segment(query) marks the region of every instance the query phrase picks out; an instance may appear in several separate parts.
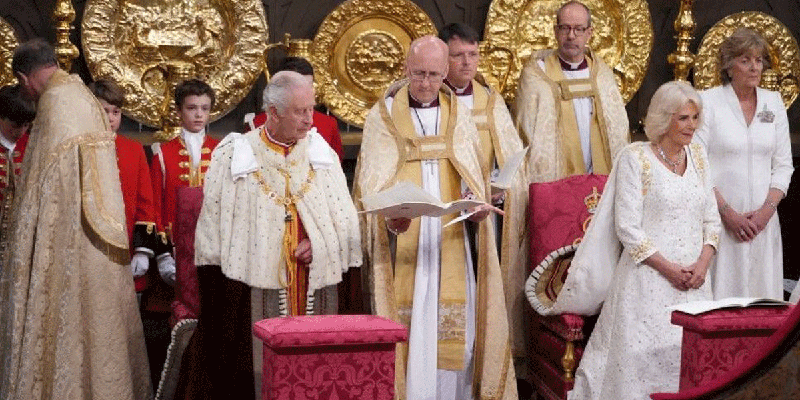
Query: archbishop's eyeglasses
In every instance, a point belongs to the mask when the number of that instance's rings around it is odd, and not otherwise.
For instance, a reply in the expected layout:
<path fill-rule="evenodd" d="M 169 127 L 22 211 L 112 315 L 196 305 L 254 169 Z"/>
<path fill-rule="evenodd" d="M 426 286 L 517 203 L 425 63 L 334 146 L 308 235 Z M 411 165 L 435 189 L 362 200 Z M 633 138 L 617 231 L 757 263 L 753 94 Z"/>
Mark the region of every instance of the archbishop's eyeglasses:
<path fill-rule="evenodd" d="M 572 26 L 564 24 L 559 24 L 555 26 L 558 33 L 563 35 L 567 35 L 571 32 L 573 32 L 577 35 L 583 35 L 591 27 L 587 26 Z"/>
<path fill-rule="evenodd" d="M 417 81 L 422 81 L 427 80 L 430 82 L 434 82 L 439 81 L 444 79 L 444 74 L 440 72 L 415 71 L 414 71 L 411 71 L 411 79 Z"/>

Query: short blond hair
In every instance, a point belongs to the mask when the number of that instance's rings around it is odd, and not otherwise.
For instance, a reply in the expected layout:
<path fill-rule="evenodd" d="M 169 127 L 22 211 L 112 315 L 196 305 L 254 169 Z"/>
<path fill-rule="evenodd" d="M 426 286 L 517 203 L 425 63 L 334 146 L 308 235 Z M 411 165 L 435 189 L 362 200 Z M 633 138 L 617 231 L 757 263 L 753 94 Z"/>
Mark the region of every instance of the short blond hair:
<path fill-rule="evenodd" d="M 644 122 L 644 128 L 647 138 L 654 143 L 658 143 L 669 128 L 674 114 L 687 104 L 692 103 L 697 107 L 702 122 L 702 101 L 700 97 L 693 87 L 686 82 L 682 81 L 671 81 L 660 86 L 651 99 Z"/>
<path fill-rule="evenodd" d="M 739 28 L 721 43 L 719 51 L 720 78 L 723 84 L 727 84 L 731 82 L 731 77 L 727 71 L 733 65 L 733 60 L 751 50 L 755 50 L 761 53 L 763 61 L 764 70 L 770 68 L 771 64 L 769 53 L 769 48 L 767 43 L 760 34 L 753 30 L 748 28 Z"/>

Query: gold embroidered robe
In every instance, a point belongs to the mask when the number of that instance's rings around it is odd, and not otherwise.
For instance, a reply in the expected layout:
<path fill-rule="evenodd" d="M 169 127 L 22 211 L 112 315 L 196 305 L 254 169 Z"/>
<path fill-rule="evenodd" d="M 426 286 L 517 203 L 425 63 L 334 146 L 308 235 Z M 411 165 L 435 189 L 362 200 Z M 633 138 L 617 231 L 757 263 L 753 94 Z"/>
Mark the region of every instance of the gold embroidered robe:
<path fill-rule="evenodd" d="M 486 218 L 479 226 L 476 241 L 478 256 L 475 262 L 477 269 L 476 333 L 474 355 L 473 393 L 476 399 L 517 399 L 514 369 L 512 363 L 503 289 L 503 280 L 498 261 L 493 226 L 490 218 Z M 399 126 L 409 126 L 410 113 L 407 105 L 392 108 L 396 113 L 388 109 L 382 97 L 371 109 L 366 119 L 354 184 L 354 196 L 357 208 L 363 209 L 359 199 L 394 185 L 407 164 L 421 164 L 412 157 L 422 140 L 413 132 L 400 131 Z M 441 126 L 448 131 L 439 133 L 448 137 L 443 154 L 460 177 L 478 198 L 488 200 L 488 184 L 479 160 L 481 153 L 478 134 L 468 109 L 454 98 L 448 89 L 442 89 L 439 97 L 443 115 Z M 367 279 L 374 313 L 402 322 L 398 292 L 403 290 L 396 285 L 396 269 L 384 217 L 372 214 L 361 214 L 362 234 Z M 403 344 L 398 347 L 395 380 L 396 398 L 405 399 L 405 386 L 407 345 Z M 387 96 L 402 93 L 394 98 L 402 102 L 408 87 L 402 83 L 389 88 Z M 451 254 L 443 248 L 442 255 Z M 446 276 L 442 272 L 443 288 Z"/>
<path fill-rule="evenodd" d="M 571 102 L 560 83 L 569 79 L 556 80 L 540 67 L 538 60 L 544 60 L 546 65 L 555 55 L 553 50 L 542 50 L 531 56 L 521 74 L 514 112 L 517 125 L 524 142 L 531 147 L 528 163 L 528 175 L 532 182 L 542 182 L 551 181 L 575 174 L 583 174 L 567 158 L 574 158 L 572 149 L 581 144 L 573 142 L 579 137 L 574 121 L 567 121 L 561 108 L 570 106 Z M 591 52 L 587 52 L 587 57 L 591 60 L 590 78 L 591 88 L 585 91 L 594 93 L 593 113 L 596 117 L 597 133 L 606 141 L 601 148 L 597 148 L 597 143 L 592 144 L 594 158 L 597 151 L 604 151 L 602 159 L 613 160 L 618 152 L 630 141 L 627 114 L 612 71 L 602 61 Z M 601 170 L 596 169 L 595 173 L 609 174 L 610 170 Z M 561 74 L 551 70 L 550 74 Z"/>
<path fill-rule="evenodd" d="M 129 266 L 128 239 L 115 148 L 115 138 L 102 107 L 77 76 L 59 70 L 53 74 L 38 102 L 37 113 L 23 166 L 24 174 L 14 205 L 11 225 L 13 233 L 0 287 L 0 350 L 2 354 L 0 399 L 70 399 L 135 400 L 151 398 L 152 392 L 143 333 Z"/>
<path fill-rule="evenodd" d="M 485 174 L 490 174 L 495 163 L 502 168 L 508 158 L 524 147 L 504 100 L 499 92 L 488 86 L 482 76 L 478 75 L 473 82 L 473 104 L 472 115 L 479 133 L 483 152 L 481 164 Z M 504 206 L 505 215 L 502 219 L 502 227 L 500 253 L 500 259 L 505 288 L 516 287 L 516 282 L 524 282 L 527 277 L 528 248 L 526 232 L 528 192 L 527 165 L 524 161 L 515 177 L 513 186 L 506 191 Z M 506 290 L 505 292 L 512 346 L 512 352 L 515 358 L 526 357 L 528 344 L 524 334 L 526 327 L 524 315 L 529 305 L 523 291 Z"/>

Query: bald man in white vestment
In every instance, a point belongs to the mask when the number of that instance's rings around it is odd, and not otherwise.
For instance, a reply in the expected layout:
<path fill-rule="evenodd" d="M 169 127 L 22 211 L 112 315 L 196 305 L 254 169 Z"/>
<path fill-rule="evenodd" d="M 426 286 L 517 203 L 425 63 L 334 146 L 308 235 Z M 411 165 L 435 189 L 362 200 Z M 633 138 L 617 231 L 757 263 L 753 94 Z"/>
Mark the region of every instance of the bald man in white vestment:
<path fill-rule="evenodd" d="M 362 214 L 362 238 L 373 310 L 376 314 L 400 321 L 410 328 L 409 343 L 398 347 L 396 373 L 396 397 L 403 399 L 517 399 L 510 349 L 502 279 L 488 206 L 484 206 L 469 219 L 477 225 L 474 257 L 464 222 L 442 227 L 456 216 L 388 220 L 376 214 Z M 480 138 L 469 111 L 442 82 L 447 74 L 447 45 L 438 38 L 428 36 L 412 41 L 406 63 L 407 79 L 394 84 L 370 111 L 366 120 L 355 180 L 354 196 L 360 208 L 360 198 L 390 187 L 398 181 L 411 181 L 445 203 L 468 195 L 489 202 L 488 180 L 481 166 Z"/>

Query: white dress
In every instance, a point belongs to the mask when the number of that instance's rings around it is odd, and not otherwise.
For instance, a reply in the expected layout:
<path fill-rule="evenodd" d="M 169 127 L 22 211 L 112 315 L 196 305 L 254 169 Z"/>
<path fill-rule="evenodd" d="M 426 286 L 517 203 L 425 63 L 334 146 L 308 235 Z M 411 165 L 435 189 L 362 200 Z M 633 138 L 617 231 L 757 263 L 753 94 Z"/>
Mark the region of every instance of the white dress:
<path fill-rule="evenodd" d="M 740 104 L 731 86 L 725 85 L 706 90 L 700 94 L 703 102 L 703 123 L 694 140 L 705 145 L 711 167 L 712 182 L 730 206 L 738 212 L 754 211 L 763 205 L 770 188 L 776 188 L 786 194 L 793 170 L 787 115 L 779 93 L 757 88 L 757 111 L 750 125 L 746 124 Z M 721 235 L 719 251 L 710 274 L 715 298 L 736 297 L 765 297 L 783 299 L 783 260 L 781 234 L 778 217 L 776 212 L 763 231 L 750 242 L 741 242 L 725 229 Z"/>
<path fill-rule="evenodd" d="M 677 391 L 679 381 L 681 328 L 670 323 L 670 311 L 664 307 L 685 302 L 711 299 L 711 290 L 708 284 L 686 291 L 678 291 L 658 271 L 640 262 L 657 251 L 667 259 L 685 265 L 695 262 L 705 244 L 716 246 L 720 225 L 702 146 L 686 146 L 688 164 L 683 177 L 675 174 L 658 161 L 649 144 L 639 142 L 623 149 L 615 166 L 616 180 L 613 205 L 616 234 L 623 247 L 611 284 L 596 326 L 592 333 L 576 373 L 574 389 L 568 393 L 568 399 L 649 399 L 650 392 Z"/>

